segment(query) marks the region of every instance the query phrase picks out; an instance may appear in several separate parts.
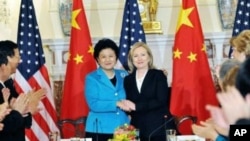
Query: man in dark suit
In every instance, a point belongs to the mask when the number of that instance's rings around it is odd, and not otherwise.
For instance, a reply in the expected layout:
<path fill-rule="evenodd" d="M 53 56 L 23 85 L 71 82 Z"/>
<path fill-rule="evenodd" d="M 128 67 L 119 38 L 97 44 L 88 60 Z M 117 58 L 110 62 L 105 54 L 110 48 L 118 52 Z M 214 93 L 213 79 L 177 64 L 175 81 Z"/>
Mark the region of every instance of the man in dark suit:
<path fill-rule="evenodd" d="M 1 53 L 0 62 L 0 104 L 4 103 L 4 102 L 8 101 L 9 104 L 12 110 L 11 110 L 10 114 L 5 117 L 2 122 L 4 125 L 3 129 L 0 133 L 0 141 L 25 141 L 25 128 L 30 128 L 32 123 L 32 115 L 38 110 L 37 106 L 39 101 L 45 94 L 45 90 L 41 89 L 35 92 L 34 89 L 26 94 L 18 94 L 15 89 L 11 75 L 15 73 L 20 60 L 20 57 L 18 47 L 16 43 L 6 40 L 8 41 L 0 41 L 0 55 Z M 8 100 L 4 99 L 4 93 L 9 93 L 9 97 Z"/>

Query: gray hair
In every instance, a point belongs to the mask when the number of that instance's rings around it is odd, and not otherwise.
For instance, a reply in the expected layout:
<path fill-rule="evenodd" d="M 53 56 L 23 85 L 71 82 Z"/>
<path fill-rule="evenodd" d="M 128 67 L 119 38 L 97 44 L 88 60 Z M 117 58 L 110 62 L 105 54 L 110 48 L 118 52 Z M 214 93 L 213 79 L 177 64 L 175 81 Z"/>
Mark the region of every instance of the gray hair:
<path fill-rule="evenodd" d="M 225 61 L 224 61 L 221 66 L 219 72 L 219 77 L 221 80 L 226 76 L 227 72 L 231 70 L 233 68 L 237 66 L 239 67 L 241 63 L 242 62 L 237 61 L 239 60 L 233 59 L 229 59 Z"/>

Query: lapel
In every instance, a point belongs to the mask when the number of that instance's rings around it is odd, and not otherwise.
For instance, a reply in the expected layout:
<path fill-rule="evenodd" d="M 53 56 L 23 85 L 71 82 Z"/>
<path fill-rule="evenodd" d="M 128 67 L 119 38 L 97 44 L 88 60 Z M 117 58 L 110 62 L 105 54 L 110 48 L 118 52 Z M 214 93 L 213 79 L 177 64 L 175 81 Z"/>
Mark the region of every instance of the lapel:
<path fill-rule="evenodd" d="M 113 85 L 105 73 L 100 66 L 97 70 L 97 75 L 99 76 L 100 80 L 100 82 L 109 87 L 113 89 L 115 89 L 114 85 Z"/>
<path fill-rule="evenodd" d="M 145 77 L 142 83 L 141 89 L 141 93 L 143 93 L 144 89 L 147 87 L 151 87 L 149 83 L 152 83 L 152 80 L 150 78 L 150 68 L 145 75 Z"/>
<path fill-rule="evenodd" d="M 3 82 L 1 80 L 0 82 L 0 89 L 4 88 L 5 86 Z"/>
<path fill-rule="evenodd" d="M 136 88 L 136 92 L 138 92 L 134 95 L 138 95 L 141 94 L 138 89 L 136 81 L 136 71 L 133 71 L 131 75 L 131 81 L 130 79 L 131 88 L 133 86 L 135 90 Z"/>

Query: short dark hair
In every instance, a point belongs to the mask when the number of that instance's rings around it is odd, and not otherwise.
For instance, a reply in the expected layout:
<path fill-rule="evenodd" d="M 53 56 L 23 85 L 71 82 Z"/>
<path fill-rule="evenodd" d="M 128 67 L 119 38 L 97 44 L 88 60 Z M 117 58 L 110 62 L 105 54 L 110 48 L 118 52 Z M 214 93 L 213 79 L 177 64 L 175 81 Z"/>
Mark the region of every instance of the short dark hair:
<path fill-rule="evenodd" d="M 2 52 L 2 53 L 7 55 L 8 56 L 12 57 L 16 55 L 15 54 L 14 49 L 18 48 L 18 46 L 15 42 L 8 40 L 3 40 L 5 41 L 0 41 L 0 52 Z"/>
<path fill-rule="evenodd" d="M 104 39 L 100 39 L 96 44 L 94 48 L 94 57 L 97 62 L 97 59 L 101 51 L 104 49 L 110 48 L 111 49 L 115 52 L 116 58 L 117 59 L 118 59 L 119 51 L 118 47 L 114 41 L 110 39 L 106 38 L 102 38 Z"/>
<path fill-rule="evenodd" d="M 240 67 L 239 71 L 236 77 L 236 87 L 244 97 L 249 93 L 250 93 L 250 58 L 247 58 Z"/>
<path fill-rule="evenodd" d="M 1 52 L 0 53 L 0 66 L 4 64 L 7 65 L 8 64 L 8 60 L 6 54 L 5 54 Z"/>
<path fill-rule="evenodd" d="M 17 44 L 12 41 L 8 40 L 3 40 L 5 41 L 0 41 L 0 65 L 5 64 L 7 65 L 8 63 L 8 58 L 6 57 L 10 56 L 8 57 L 13 57 L 15 54 L 14 49 L 18 48 Z"/>

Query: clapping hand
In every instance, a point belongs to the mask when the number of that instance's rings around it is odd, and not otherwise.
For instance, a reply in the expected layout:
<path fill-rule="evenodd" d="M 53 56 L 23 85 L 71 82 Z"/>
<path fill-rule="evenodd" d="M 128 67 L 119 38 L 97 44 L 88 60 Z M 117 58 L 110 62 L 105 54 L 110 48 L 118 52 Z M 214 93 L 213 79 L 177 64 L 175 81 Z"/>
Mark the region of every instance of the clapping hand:
<path fill-rule="evenodd" d="M 33 89 L 27 93 L 28 99 L 29 99 L 28 108 L 28 113 L 29 111 L 32 115 L 38 112 L 39 112 L 40 109 L 38 107 L 40 106 L 38 106 L 40 101 L 44 98 L 45 98 L 46 90 L 45 88 L 42 88 L 36 91 L 34 90 L 36 89 Z"/>
<path fill-rule="evenodd" d="M 221 107 L 211 105 L 207 105 L 206 108 L 209 111 L 212 118 L 216 124 L 223 128 L 229 128 L 230 123 L 231 124 L 234 124 L 238 119 L 243 118 L 249 118 L 250 116 L 250 94 L 246 95 L 246 99 L 244 99 L 238 90 L 234 87 L 228 87 L 226 92 L 222 92 L 216 95 L 221 105 Z"/>
<path fill-rule="evenodd" d="M 10 96 L 10 92 L 9 88 L 2 88 L 2 91 L 1 89 L 3 96 L 4 102 L 8 102 L 9 96 Z"/>
<path fill-rule="evenodd" d="M 233 124 L 238 120 L 241 118 L 250 118 L 250 94 L 246 95 L 245 99 L 235 87 L 229 87 L 226 92 L 218 94 L 217 97 L 222 107 L 223 113 L 224 113 L 226 118 L 229 123 L 229 124 Z"/>
<path fill-rule="evenodd" d="M 209 139 L 215 140 L 218 135 L 218 134 L 214 127 L 213 128 L 213 124 L 209 122 L 205 121 L 201 121 L 200 124 L 201 125 L 195 124 L 192 125 L 192 130 L 194 133 L 196 135 Z"/>
<path fill-rule="evenodd" d="M 0 123 L 5 117 L 5 116 L 9 114 L 11 110 L 9 107 L 9 106 L 8 102 L 3 102 L 5 103 L 0 104 Z"/>
<path fill-rule="evenodd" d="M 5 117 L 5 116 L 9 114 L 11 110 L 9 107 L 8 101 L 10 94 L 10 92 L 8 88 L 3 88 L 2 91 L 4 103 L 0 104 L 0 123 Z"/>
<path fill-rule="evenodd" d="M 28 104 L 29 100 L 26 94 L 21 93 L 17 98 L 12 98 L 11 100 L 10 107 L 14 110 L 18 111 L 20 114 L 24 115 L 26 114 L 28 110 L 27 111 L 28 107 Z"/>

